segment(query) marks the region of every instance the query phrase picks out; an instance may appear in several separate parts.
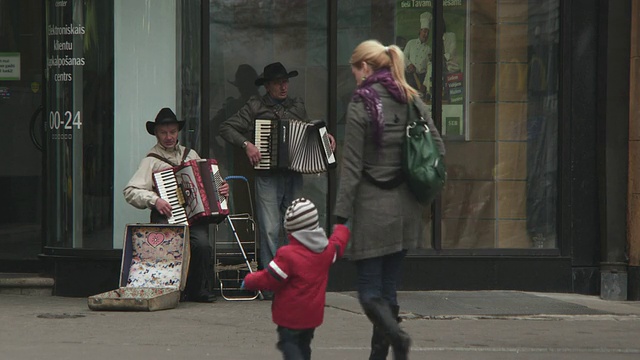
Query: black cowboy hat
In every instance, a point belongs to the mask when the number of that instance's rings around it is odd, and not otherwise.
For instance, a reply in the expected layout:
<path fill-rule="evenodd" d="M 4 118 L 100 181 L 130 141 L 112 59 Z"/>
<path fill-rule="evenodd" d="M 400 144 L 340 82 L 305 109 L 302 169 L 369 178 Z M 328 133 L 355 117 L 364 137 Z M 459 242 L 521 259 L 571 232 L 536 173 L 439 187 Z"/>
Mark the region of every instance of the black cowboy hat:
<path fill-rule="evenodd" d="M 179 121 L 176 116 L 174 112 L 169 108 L 162 108 L 157 115 L 154 121 L 146 121 L 146 128 L 149 134 L 155 135 L 155 128 L 157 125 L 161 125 L 174 123 L 178 124 L 178 129 L 181 130 L 186 122 L 184 121 Z"/>
<path fill-rule="evenodd" d="M 286 79 L 297 76 L 299 72 L 295 71 L 287 72 L 284 66 L 280 62 L 276 62 L 265 66 L 263 73 L 254 81 L 255 85 L 259 86 L 264 84 L 265 82 L 282 79 Z"/>

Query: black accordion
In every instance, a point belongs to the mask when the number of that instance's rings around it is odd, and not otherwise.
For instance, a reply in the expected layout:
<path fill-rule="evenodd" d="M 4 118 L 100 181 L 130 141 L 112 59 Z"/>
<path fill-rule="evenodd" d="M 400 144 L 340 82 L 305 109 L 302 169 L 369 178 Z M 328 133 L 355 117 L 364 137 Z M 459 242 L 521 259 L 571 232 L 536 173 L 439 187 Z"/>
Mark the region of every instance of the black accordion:
<path fill-rule="evenodd" d="M 271 120 L 261 119 L 255 119 L 254 144 L 259 150 L 261 154 L 261 161 L 253 167 L 257 170 L 288 169 L 299 173 L 310 174 L 322 173 L 336 166 L 336 159 L 331 148 L 327 130 L 324 122 L 320 120 L 310 122 L 288 119 Z"/>

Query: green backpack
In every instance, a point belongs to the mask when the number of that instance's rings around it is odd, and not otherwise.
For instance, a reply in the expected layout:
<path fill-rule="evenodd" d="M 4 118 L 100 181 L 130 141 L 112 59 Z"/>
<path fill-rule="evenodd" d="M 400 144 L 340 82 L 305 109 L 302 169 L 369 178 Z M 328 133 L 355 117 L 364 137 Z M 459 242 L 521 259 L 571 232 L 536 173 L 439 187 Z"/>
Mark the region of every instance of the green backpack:
<path fill-rule="evenodd" d="M 416 106 L 415 100 L 407 105 L 407 117 L 406 136 L 404 140 L 402 152 L 403 163 L 402 166 L 405 178 L 410 189 L 418 201 L 423 205 L 429 206 L 432 202 L 443 189 L 446 179 L 446 169 L 443 157 L 440 153 L 435 143 L 429 130 L 428 124 Z M 413 107 L 417 111 L 418 117 L 412 116 L 415 112 L 410 111 Z"/>

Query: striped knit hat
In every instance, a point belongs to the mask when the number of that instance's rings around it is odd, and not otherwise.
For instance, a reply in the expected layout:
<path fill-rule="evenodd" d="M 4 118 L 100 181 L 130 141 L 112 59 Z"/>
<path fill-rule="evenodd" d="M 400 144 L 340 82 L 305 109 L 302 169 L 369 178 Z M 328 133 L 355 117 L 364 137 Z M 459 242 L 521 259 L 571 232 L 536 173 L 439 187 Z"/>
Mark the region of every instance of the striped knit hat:
<path fill-rule="evenodd" d="M 312 230 L 316 229 L 319 225 L 318 213 L 314 204 L 310 201 L 304 198 L 300 198 L 293 201 L 291 205 L 287 210 L 285 214 L 284 226 L 288 233 L 292 233 L 303 229 Z"/>

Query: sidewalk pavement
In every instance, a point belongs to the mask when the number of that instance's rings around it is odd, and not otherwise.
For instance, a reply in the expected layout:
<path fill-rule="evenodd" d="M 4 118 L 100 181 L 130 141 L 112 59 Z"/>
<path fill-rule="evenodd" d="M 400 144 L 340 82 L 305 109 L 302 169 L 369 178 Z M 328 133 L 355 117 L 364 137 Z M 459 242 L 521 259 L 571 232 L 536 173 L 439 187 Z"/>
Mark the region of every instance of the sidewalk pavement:
<path fill-rule="evenodd" d="M 14 360 L 33 359 L 91 360 L 112 359 L 256 359 L 265 360 L 282 358 L 275 346 L 276 337 L 275 326 L 270 319 L 270 301 L 226 301 L 221 298 L 214 304 L 181 303 L 174 309 L 152 312 L 93 311 L 88 308 L 86 298 L 69 298 L 46 296 L 0 295 L 0 359 Z M 401 326 L 413 337 L 411 359 L 581 359 L 640 359 L 640 302 L 605 301 L 593 296 L 505 291 L 424 291 L 420 292 L 400 292 L 399 298 L 403 320 Z M 362 312 L 354 293 L 341 293 L 328 293 L 324 324 L 317 329 L 312 345 L 312 359 L 368 359 L 371 325 Z"/>

